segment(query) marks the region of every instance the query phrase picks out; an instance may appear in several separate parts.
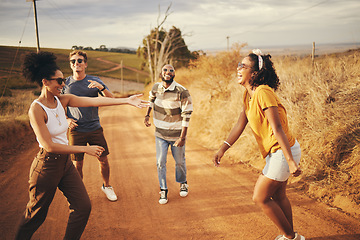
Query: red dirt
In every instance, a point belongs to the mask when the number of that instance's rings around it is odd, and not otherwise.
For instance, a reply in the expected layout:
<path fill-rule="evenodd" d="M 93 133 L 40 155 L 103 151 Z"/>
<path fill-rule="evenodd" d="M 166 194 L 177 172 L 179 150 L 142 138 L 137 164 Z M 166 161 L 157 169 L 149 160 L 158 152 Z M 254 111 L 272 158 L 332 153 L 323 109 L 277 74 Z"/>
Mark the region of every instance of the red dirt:
<path fill-rule="evenodd" d="M 279 234 L 278 230 L 252 201 L 252 192 L 258 173 L 240 164 L 231 165 L 224 159 L 221 168 L 215 168 L 211 161 L 214 152 L 196 144 L 196 139 L 187 139 L 187 158 L 189 194 L 185 199 L 179 196 L 179 184 L 175 183 L 174 170 L 174 162 L 170 154 L 168 161 L 169 202 L 165 205 L 158 204 L 159 192 L 155 159 L 154 128 L 146 128 L 143 123 L 145 111 L 126 106 L 101 108 L 101 120 L 110 149 L 111 182 L 118 197 L 118 202 L 109 202 L 100 189 L 102 182 L 97 161 L 94 157 L 86 156 L 84 166 L 84 182 L 92 202 L 92 213 L 82 239 L 206 239 L 229 239 L 272 240 Z M 312 200 L 290 185 L 288 194 L 293 206 L 294 222 L 297 231 L 305 236 L 307 240 L 351 240 L 360 239 L 360 226 L 358 220 L 324 204 Z M 30 164 L 38 149 L 34 142 L 28 149 L 10 157 L 14 164 L 0 175 L 0 233 L 1 239 L 13 239 L 17 223 L 25 207 L 28 197 L 27 189 L 28 185 L 27 181 Z M 69 212 L 66 200 L 58 190 L 50 209 L 46 221 L 34 235 L 32 239 L 62 239 L 64 233 Z"/>

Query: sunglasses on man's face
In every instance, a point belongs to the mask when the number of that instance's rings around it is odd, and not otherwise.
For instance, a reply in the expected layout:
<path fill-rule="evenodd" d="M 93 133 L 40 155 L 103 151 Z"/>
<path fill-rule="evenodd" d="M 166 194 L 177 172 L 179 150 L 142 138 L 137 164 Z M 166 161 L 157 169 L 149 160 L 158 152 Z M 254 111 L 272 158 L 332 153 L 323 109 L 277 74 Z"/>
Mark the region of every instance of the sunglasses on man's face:
<path fill-rule="evenodd" d="M 80 58 L 78 59 L 72 59 L 69 61 L 73 64 L 75 64 L 76 60 L 78 63 L 81 63 L 85 60 Z"/>
<path fill-rule="evenodd" d="M 56 80 L 60 86 L 61 85 L 63 85 L 61 84 L 67 80 L 64 78 L 50 78 L 47 80 Z"/>
<path fill-rule="evenodd" d="M 163 71 L 165 72 L 169 71 L 170 72 L 174 72 L 174 69 L 168 69 L 164 68 Z"/>

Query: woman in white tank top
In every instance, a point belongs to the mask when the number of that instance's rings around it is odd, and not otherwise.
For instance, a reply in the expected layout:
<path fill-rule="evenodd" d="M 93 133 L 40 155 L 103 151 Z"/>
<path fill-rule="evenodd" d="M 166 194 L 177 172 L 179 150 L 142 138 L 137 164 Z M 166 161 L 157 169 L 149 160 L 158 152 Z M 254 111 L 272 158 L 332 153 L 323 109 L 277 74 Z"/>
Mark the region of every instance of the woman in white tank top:
<path fill-rule="evenodd" d="M 67 135 L 68 124 L 66 119 L 64 110 L 67 106 L 76 107 L 86 107 L 95 106 L 95 107 L 126 104 L 140 108 L 147 107 L 149 103 L 140 99 L 140 95 L 135 95 L 128 98 L 110 98 L 102 97 L 96 98 L 80 97 L 68 94 L 60 95 L 65 80 L 62 73 L 56 63 L 56 58 L 54 54 L 47 52 L 40 52 L 38 53 L 31 53 L 26 56 L 24 62 L 23 74 L 27 80 L 38 83 L 41 88 L 41 94 L 31 105 L 29 111 L 30 123 L 36 136 L 40 149 L 32 164 L 29 175 L 30 193 L 30 198 L 18 229 L 15 239 L 30 239 L 33 234 L 45 220 L 49 206 L 53 198 L 57 188 L 67 197 L 71 211 L 69 217 L 64 239 L 80 239 L 89 218 L 91 207 L 90 199 L 80 176 L 69 158 L 69 154 L 76 153 L 86 153 L 90 155 L 99 157 L 105 149 L 99 146 L 72 146 L 68 145 Z"/>

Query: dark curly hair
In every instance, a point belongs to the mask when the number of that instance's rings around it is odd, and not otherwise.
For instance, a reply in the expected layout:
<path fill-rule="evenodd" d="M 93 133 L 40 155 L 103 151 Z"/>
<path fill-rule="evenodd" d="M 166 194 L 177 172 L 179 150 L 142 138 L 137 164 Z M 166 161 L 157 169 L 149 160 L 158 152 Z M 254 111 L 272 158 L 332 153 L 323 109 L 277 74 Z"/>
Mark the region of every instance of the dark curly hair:
<path fill-rule="evenodd" d="M 261 55 L 261 56 L 263 60 L 263 66 L 259 71 L 259 62 L 258 55 L 254 54 L 255 53 L 250 53 L 248 56 L 253 64 L 254 75 L 252 77 L 250 81 L 250 85 L 253 87 L 257 87 L 261 85 L 267 85 L 275 90 L 277 90 L 280 84 L 279 79 L 273 66 L 273 62 L 271 60 L 271 55 Z"/>
<path fill-rule="evenodd" d="M 49 52 L 40 52 L 38 53 L 30 53 L 26 55 L 24 59 L 22 72 L 24 77 L 29 81 L 38 83 L 41 88 L 42 86 L 42 79 L 52 77 L 59 68 L 56 63 L 56 57 L 53 53 Z"/>

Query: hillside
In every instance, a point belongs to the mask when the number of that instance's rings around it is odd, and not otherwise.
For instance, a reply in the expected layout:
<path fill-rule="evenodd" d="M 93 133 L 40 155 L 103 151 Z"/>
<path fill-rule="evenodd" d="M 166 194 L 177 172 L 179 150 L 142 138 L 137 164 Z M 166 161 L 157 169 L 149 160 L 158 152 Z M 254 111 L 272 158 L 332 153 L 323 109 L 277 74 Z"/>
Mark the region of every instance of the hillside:
<path fill-rule="evenodd" d="M 121 75 L 126 80 L 145 83 L 147 81 L 148 73 L 140 69 L 142 60 L 134 54 L 109 52 L 91 51 L 86 51 L 88 54 L 88 66 L 87 73 L 89 74 L 112 78 L 121 79 Z M 6 95 L 11 94 L 11 89 L 19 89 L 36 88 L 36 84 L 27 83 L 21 74 L 21 65 L 24 55 L 29 52 L 35 52 L 36 48 L 30 48 L 22 47 L 20 48 L 4 46 L 0 46 L 0 90 L 1 96 L 6 84 Z M 43 48 L 42 51 L 49 51 L 54 53 L 57 57 L 57 62 L 65 77 L 68 76 L 72 73 L 68 61 L 68 56 L 71 50 L 63 49 L 51 49 Z M 119 67 L 122 62 L 123 68 Z"/>

